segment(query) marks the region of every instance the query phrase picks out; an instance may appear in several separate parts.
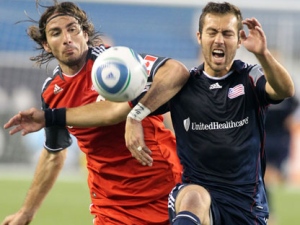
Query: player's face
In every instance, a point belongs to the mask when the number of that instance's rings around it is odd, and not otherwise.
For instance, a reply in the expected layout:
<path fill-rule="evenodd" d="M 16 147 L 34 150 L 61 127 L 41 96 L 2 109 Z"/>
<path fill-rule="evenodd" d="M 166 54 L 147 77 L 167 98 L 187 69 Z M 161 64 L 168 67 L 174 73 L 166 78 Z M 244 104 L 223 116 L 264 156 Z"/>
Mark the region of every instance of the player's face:
<path fill-rule="evenodd" d="M 205 18 L 202 34 L 201 35 L 198 31 L 197 35 L 199 44 L 202 46 L 202 53 L 204 58 L 205 64 L 205 70 L 209 75 L 214 76 L 221 76 L 225 75 L 229 71 L 234 59 L 237 50 L 240 46 L 240 42 L 238 36 L 238 22 L 236 17 L 232 14 L 223 15 L 211 14 L 207 14 Z"/>
<path fill-rule="evenodd" d="M 46 28 L 46 33 L 47 43 L 44 43 L 44 48 L 47 52 L 51 52 L 58 61 L 63 70 L 70 71 L 70 67 L 76 71 L 76 68 L 81 68 L 85 62 L 85 58 L 87 53 L 88 45 L 87 46 L 88 39 L 88 35 L 82 31 L 81 27 L 78 23 L 77 19 L 71 16 L 59 16 L 52 19 L 47 23 Z"/>

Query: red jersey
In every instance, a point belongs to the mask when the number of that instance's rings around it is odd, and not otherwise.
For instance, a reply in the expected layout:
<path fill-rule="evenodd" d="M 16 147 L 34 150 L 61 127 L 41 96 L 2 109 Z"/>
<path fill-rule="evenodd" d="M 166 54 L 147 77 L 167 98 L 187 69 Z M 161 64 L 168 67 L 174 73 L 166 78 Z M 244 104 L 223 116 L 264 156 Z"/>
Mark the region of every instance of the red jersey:
<path fill-rule="evenodd" d="M 125 130 L 125 122 L 110 126 L 88 128 L 66 127 L 53 127 L 45 128 L 46 134 L 45 148 L 49 151 L 55 151 L 64 149 L 71 145 L 70 133 L 76 137 L 80 148 L 86 155 L 88 172 L 88 183 L 92 202 L 94 206 L 91 212 L 105 216 L 110 217 L 106 213 L 117 215 L 119 213 L 129 219 L 127 223 L 125 217 L 115 224 L 168 224 L 167 201 L 168 194 L 176 183 L 180 181 L 181 177 L 181 166 L 177 157 L 175 143 L 175 138 L 171 131 L 164 127 L 162 116 L 152 116 L 143 120 L 145 143 L 152 151 L 152 155 L 154 162 L 152 167 L 142 166 L 136 159 L 132 157 L 130 151 L 126 148 L 124 136 Z M 86 63 L 80 71 L 75 75 L 70 76 L 64 75 L 59 67 L 55 68 L 53 77 L 46 79 L 43 89 L 42 98 L 44 108 L 74 107 L 88 104 L 99 100 L 99 95 L 95 90 L 92 83 L 91 76 L 92 65 L 99 54 L 106 50 L 104 46 L 89 48 Z M 147 64 L 150 79 L 154 75 L 155 71 L 168 59 L 146 55 L 142 55 L 144 58 L 152 60 Z M 112 215 L 114 220 L 118 220 L 117 217 Z"/>

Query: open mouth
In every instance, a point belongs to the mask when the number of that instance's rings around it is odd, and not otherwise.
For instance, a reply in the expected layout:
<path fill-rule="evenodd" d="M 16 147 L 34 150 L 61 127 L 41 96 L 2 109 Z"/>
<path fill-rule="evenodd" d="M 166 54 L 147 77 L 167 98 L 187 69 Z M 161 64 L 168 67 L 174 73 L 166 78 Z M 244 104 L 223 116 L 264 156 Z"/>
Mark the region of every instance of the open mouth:
<path fill-rule="evenodd" d="M 225 54 L 223 50 L 214 50 L 212 53 L 213 56 L 217 58 L 222 58 L 226 55 Z"/>

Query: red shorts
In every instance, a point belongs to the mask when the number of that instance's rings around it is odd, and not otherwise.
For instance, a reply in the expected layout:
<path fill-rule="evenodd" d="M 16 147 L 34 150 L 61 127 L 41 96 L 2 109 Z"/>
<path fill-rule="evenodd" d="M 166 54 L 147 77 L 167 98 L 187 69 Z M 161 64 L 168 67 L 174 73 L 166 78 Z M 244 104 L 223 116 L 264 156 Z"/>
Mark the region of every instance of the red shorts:
<path fill-rule="evenodd" d="M 148 203 L 147 205 L 131 206 L 122 207 L 118 206 L 106 207 L 105 208 L 96 206 L 92 204 L 90 208 L 91 213 L 96 216 L 95 217 L 92 224 L 97 225 L 170 225 L 168 217 L 167 200 L 166 199 L 162 200 L 159 200 L 154 203 Z"/>

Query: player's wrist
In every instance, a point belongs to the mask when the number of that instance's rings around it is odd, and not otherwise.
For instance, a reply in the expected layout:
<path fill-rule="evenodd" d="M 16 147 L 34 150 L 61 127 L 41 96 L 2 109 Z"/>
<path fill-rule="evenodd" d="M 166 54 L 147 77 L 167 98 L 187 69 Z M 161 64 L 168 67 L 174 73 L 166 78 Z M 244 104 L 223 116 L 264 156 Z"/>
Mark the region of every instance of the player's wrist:
<path fill-rule="evenodd" d="M 52 109 L 49 108 L 44 110 L 45 122 L 45 127 L 58 126 L 66 126 L 66 108 L 62 108 Z"/>
<path fill-rule="evenodd" d="M 129 117 L 140 122 L 141 121 L 151 113 L 151 110 L 145 106 L 141 103 L 138 103 L 138 104 L 134 106 L 127 116 L 128 117 Z"/>

